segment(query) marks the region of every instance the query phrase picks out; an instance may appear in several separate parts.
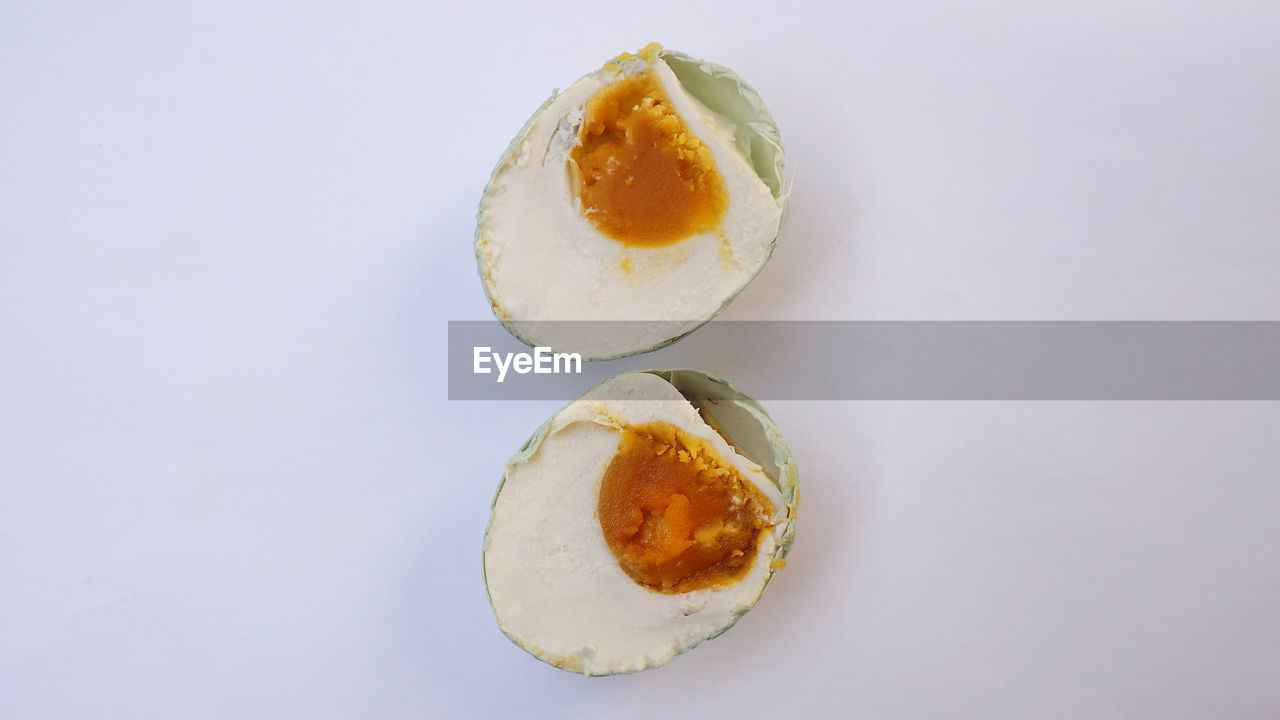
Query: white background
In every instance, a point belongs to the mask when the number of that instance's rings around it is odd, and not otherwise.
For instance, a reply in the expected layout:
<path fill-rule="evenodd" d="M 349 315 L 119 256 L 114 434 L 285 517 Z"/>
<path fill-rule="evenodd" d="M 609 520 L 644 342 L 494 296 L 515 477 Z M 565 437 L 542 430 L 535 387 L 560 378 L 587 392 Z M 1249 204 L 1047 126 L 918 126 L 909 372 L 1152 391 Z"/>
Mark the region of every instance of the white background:
<path fill-rule="evenodd" d="M 1280 10 L 1271 2 L 806 3 L 395 4 L 6 2 L 0 10 L 0 715 L 5 718 L 762 717 L 1277 718 L 1280 702 L 1280 408 L 1274 403 L 772 403 L 799 460 L 804 497 L 793 561 L 736 629 L 662 668 L 634 676 L 585 680 L 539 663 L 502 637 L 486 602 L 479 565 L 483 531 L 502 464 L 556 404 L 446 401 L 446 320 L 489 317 L 471 254 L 474 209 L 500 151 L 545 96 L 614 55 L 654 40 L 737 69 L 767 100 L 787 142 L 794 208 L 773 262 L 722 317 L 733 319 L 1280 319 Z"/>

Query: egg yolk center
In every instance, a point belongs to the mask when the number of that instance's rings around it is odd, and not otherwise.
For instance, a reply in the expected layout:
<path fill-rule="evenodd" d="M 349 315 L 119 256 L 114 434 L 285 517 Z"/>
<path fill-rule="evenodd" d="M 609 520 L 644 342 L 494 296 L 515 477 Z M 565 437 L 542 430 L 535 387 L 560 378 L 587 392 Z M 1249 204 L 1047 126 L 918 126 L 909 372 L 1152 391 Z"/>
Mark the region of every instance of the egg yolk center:
<path fill-rule="evenodd" d="M 623 570 L 636 582 L 659 592 L 676 593 L 725 585 L 739 581 L 747 575 L 756 556 L 759 540 L 768 529 L 774 510 L 773 504 L 732 465 L 722 458 L 709 443 L 667 423 L 658 422 L 622 428 L 619 447 L 604 474 L 599 499 L 598 514 L 604 537 Z"/>
<path fill-rule="evenodd" d="M 726 188 L 709 149 L 689 129 L 672 104 L 655 72 L 650 68 L 639 74 L 627 76 L 602 88 L 587 102 L 577 144 L 570 152 L 570 166 L 582 213 L 600 233 L 632 246 L 662 246 L 719 228 L 728 205 Z"/>

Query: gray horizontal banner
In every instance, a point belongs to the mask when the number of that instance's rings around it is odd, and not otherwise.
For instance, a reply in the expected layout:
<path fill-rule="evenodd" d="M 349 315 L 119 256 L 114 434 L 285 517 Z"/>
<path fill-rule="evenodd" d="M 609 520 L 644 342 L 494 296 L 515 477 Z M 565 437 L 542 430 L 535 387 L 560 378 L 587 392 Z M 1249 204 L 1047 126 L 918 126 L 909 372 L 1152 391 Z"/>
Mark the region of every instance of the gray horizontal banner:
<path fill-rule="evenodd" d="M 496 321 L 450 321 L 448 343 L 449 400 L 571 400 L 602 379 L 624 371 L 657 368 L 696 368 L 724 377 L 761 400 L 1280 400 L 1280 322 L 1266 321 L 911 321 L 713 321 L 675 344 L 645 355 L 591 363 L 555 354 L 572 348 L 536 351 L 515 339 Z M 588 337 L 593 333 L 627 333 L 627 323 L 564 322 L 555 337 Z M 634 323 L 637 329 L 652 331 L 656 323 Z"/>

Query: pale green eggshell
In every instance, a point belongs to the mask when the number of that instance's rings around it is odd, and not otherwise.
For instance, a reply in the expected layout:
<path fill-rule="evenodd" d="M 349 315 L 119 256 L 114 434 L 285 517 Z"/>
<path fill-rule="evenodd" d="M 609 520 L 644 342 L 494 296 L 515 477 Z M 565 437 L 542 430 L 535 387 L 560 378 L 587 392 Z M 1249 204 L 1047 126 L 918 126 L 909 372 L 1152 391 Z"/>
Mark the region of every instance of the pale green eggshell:
<path fill-rule="evenodd" d="M 789 191 L 783 180 L 784 147 L 776 124 L 758 93 L 733 71 L 720 65 L 696 59 L 684 53 L 663 49 L 658 55 L 671 69 L 687 92 L 709 108 L 735 123 L 734 141 L 781 206 L 780 233 L 789 213 Z M 483 259 L 481 237 L 486 222 L 485 201 L 502 171 L 510 164 L 534 122 L 559 94 L 554 92 L 533 114 L 509 144 L 492 172 L 480 203 L 473 243 L 478 271 L 488 301 L 496 317 L 515 338 L 532 347 L 539 344 L 524 336 L 510 319 L 500 313 L 493 295 L 492 279 Z M 677 341 L 717 315 L 758 275 L 776 248 L 777 236 L 769 244 L 766 258 L 745 281 L 725 297 L 712 315 L 696 326 L 651 346 L 607 356 L 583 356 L 589 360 L 609 360 L 654 351 Z M 557 347 L 556 351 L 575 352 L 575 348 Z"/>
<path fill-rule="evenodd" d="M 672 385 L 701 411 L 710 424 L 741 454 L 756 462 L 781 492 L 787 511 L 787 518 L 772 560 L 779 561 L 788 555 L 794 542 L 797 507 L 799 500 L 797 467 L 794 456 L 775 423 L 761 403 L 725 379 L 700 370 L 687 369 L 654 369 L 641 371 L 661 377 Z M 532 457 L 547 434 L 558 411 L 535 431 L 508 462 L 512 466 Z M 716 631 L 680 651 L 677 656 L 693 648 L 703 640 L 714 638 L 726 631 L 759 600 L 759 594 Z M 541 657 L 526 648 L 519 638 L 507 635 L 511 641 L 545 662 L 572 672 L 579 670 L 554 658 Z M 490 525 L 486 528 L 484 546 L 487 552 L 489 534 L 492 528 L 493 511 L 506 479 L 505 472 L 491 504 Z M 778 571 L 775 561 L 761 590 L 761 595 Z M 640 669 L 650 669 L 661 664 Z"/>

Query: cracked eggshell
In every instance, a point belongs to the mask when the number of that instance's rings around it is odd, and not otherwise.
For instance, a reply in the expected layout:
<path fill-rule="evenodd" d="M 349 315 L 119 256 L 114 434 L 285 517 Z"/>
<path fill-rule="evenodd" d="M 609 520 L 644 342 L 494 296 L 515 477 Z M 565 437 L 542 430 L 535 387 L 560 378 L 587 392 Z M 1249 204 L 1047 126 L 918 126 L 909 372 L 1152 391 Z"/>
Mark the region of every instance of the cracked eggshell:
<path fill-rule="evenodd" d="M 659 666 L 700 643 L 724 632 L 755 605 L 793 544 L 798 496 L 795 459 L 772 419 L 759 402 L 723 379 L 696 369 L 629 372 L 606 380 L 549 418 L 509 461 L 494 500 L 484 543 L 485 587 L 501 630 L 517 645 L 552 666 L 587 675 L 630 673 Z M 571 472 L 573 480 L 548 483 L 527 467 L 550 445 L 590 458 L 587 465 L 602 470 L 617 446 L 616 431 L 598 431 L 642 406 L 608 405 L 608 401 L 644 397 L 644 404 L 665 402 L 666 392 L 685 412 L 706 420 L 699 432 L 716 437 L 720 454 L 735 464 L 774 501 L 776 525 L 763 539 L 753 569 L 742 581 L 728 586 L 679 594 L 662 594 L 643 587 L 625 577 L 606 547 L 595 510 L 601 477 Z M 586 499 L 587 511 L 565 512 L 575 500 Z"/>
<path fill-rule="evenodd" d="M 790 206 L 783 178 L 783 146 L 776 124 L 756 91 L 729 69 L 673 51 L 623 55 L 550 97 L 532 116 L 505 150 L 490 178 L 480 204 L 474 242 L 479 274 L 494 316 L 522 343 L 578 353 L 588 360 L 613 359 L 655 350 L 680 339 L 717 315 L 750 283 L 770 258 Z M 578 212 L 566 163 L 586 101 L 600 88 L 650 62 L 691 130 L 712 149 L 717 166 L 729 187 L 730 208 L 721 234 L 729 238 L 724 242 L 708 233 L 661 248 L 629 248 L 598 233 Z M 596 321 L 585 327 L 562 321 Z"/>

